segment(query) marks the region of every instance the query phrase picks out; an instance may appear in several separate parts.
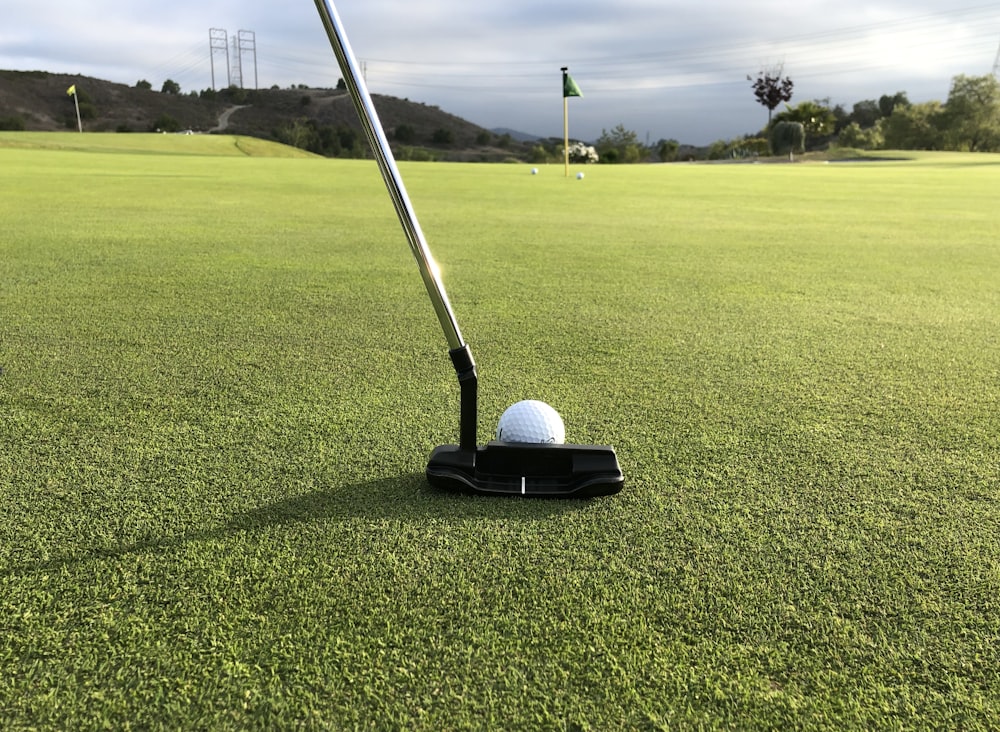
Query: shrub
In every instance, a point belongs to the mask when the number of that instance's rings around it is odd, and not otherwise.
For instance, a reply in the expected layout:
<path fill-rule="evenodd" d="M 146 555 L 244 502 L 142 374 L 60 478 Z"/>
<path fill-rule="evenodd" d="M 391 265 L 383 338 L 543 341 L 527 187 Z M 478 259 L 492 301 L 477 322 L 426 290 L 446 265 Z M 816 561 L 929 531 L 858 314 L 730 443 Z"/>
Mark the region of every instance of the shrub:
<path fill-rule="evenodd" d="M 531 148 L 530 155 L 530 162 L 542 164 L 549 162 L 550 157 L 548 152 L 544 146 L 539 144 Z"/>
<path fill-rule="evenodd" d="M 601 159 L 595 147 L 586 145 L 581 142 L 574 142 L 569 147 L 569 158 L 570 162 L 587 164 L 596 163 Z M 613 149 L 604 154 L 604 162 L 615 162 L 617 155 L 617 151 Z M 610 159 L 607 158 L 611 155 Z"/>
<path fill-rule="evenodd" d="M 151 131 L 164 132 L 178 132 L 181 128 L 180 123 L 174 118 L 168 114 L 165 113 L 158 116 L 151 126 Z"/>
<path fill-rule="evenodd" d="M 398 141 L 404 143 L 411 143 L 415 140 L 416 132 L 414 128 L 407 124 L 399 124 L 394 131 L 394 138 Z"/>
<path fill-rule="evenodd" d="M 729 142 L 725 140 L 716 140 L 710 144 L 706 153 L 706 159 L 711 160 L 720 160 L 725 158 L 728 150 L 729 150 Z"/>
<path fill-rule="evenodd" d="M 870 150 L 878 149 L 883 145 L 884 141 L 881 131 L 881 125 L 876 125 L 870 128 L 864 130 L 857 122 L 853 122 L 843 129 L 838 136 L 838 144 L 842 147 Z"/>
<path fill-rule="evenodd" d="M 25 131 L 25 122 L 21 117 L 15 116 L 0 118 L 0 130 L 9 131 Z"/>
<path fill-rule="evenodd" d="M 431 138 L 432 143 L 440 145 L 451 145 L 454 141 L 454 136 L 451 131 L 440 127 L 439 129 L 435 130 Z"/>
<path fill-rule="evenodd" d="M 437 159 L 435 154 L 426 148 L 405 146 L 395 152 L 396 156 L 401 160 L 420 162 L 431 162 Z"/>
<path fill-rule="evenodd" d="M 798 122 L 781 121 L 772 126 L 769 136 L 771 150 L 773 155 L 788 155 L 791 160 L 795 152 L 804 152 L 805 132 L 803 125 Z"/>
<path fill-rule="evenodd" d="M 669 140 L 661 140 L 657 146 L 657 156 L 661 162 L 672 162 L 676 159 L 679 148 L 679 141 L 671 139 Z"/>
<path fill-rule="evenodd" d="M 733 159 L 745 159 L 768 155 L 770 151 L 770 144 L 768 140 L 763 138 L 746 138 L 740 140 L 732 141 L 727 148 L 726 156 Z"/>

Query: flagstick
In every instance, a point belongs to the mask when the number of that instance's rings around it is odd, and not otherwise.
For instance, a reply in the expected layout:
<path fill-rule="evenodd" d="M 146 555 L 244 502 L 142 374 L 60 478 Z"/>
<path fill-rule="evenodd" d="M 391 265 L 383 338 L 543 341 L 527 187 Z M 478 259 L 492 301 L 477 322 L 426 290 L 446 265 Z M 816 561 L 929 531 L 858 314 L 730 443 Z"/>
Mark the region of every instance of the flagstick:
<path fill-rule="evenodd" d="M 74 89 L 73 97 L 74 99 L 77 119 L 78 121 L 78 129 L 81 134 L 83 132 L 78 99 L 78 95 Z"/>
<path fill-rule="evenodd" d="M 569 148 L 568 119 L 568 97 L 566 93 L 567 76 L 568 72 L 568 67 L 561 67 L 563 87 L 564 137 L 564 155 L 565 177 L 569 178 Z"/>
<path fill-rule="evenodd" d="M 568 146 L 569 146 L 568 123 L 568 97 L 564 97 L 564 151 L 565 173 L 565 177 L 569 177 L 569 151 Z"/>

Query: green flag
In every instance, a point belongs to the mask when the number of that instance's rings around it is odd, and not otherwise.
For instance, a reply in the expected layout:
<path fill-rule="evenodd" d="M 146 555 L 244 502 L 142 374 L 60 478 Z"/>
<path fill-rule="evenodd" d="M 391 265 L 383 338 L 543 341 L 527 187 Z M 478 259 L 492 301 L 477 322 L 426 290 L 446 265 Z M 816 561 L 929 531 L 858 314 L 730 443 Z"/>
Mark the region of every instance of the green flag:
<path fill-rule="evenodd" d="M 570 76 L 568 73 L 563 73 L 563 97 L 582 97 L 583 95 L 579 87 L 576 83 Z"/>

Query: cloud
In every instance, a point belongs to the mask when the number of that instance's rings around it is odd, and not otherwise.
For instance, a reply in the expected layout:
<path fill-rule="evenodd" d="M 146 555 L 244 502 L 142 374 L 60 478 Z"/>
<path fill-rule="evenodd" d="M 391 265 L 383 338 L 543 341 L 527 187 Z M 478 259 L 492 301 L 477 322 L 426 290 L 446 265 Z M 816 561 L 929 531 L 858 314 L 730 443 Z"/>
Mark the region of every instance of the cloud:
<path fill-rule="evenodd" d="M 958 7 L 944 0 L 819 1 L 790 4 L 783 0 L 701 2 L 670 0 L 554 0 L 544 3 L 515 0 L 498 3 L 469 3 L 464 0 L 428 0 L 420 3 L 370 0 L 342 4 L 339 10 L 373 92 L 390 94 L 432 104 L 488 127 L 501 126 L 552 136 L 561 133 L 560 67 L 567 64 L 586 95 L 571 105 L 572 135 L 589 140 L 620 123 L 640 134 L 701 144 L 758 130 L 767 114 L 754 100 L 745 77 L 765 65 L 781 63 L 795 82 L 794 102 L 816 98 L 846 105 L 903 89 L 915 101 L 946 98 L 951 77 L 959 73 L 988 74 L 997 51 L 1000 2 Z M 313 4 L 217 2 L 91 0 L 84 21 L 66 12 L 55 13 L 31 0 L 6 0 L 0 35 L 0 68 L 86 74 L 130 84 L 143 77 L 157 87 L 170 77 L 188 91 L 212 85 L 209 28 L 224 28 L 230 37 L 240 29 L 254 31 L 259 85 L 309 84 L 332 87 L 340 76 Z M 217 69 L 217 85 L 225 85 L 224 70 Z"/>

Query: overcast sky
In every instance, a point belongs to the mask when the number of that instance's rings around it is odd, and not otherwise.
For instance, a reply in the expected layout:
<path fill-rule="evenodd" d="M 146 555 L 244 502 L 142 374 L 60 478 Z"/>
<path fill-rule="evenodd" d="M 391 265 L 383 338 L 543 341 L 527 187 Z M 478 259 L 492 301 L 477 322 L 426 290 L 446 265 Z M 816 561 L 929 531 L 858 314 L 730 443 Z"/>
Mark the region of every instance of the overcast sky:
<path fill-rule="evenodd" d="M 965 0 L 799 0 L 494 0 L 340 0 L 337 6 L 356 54 L 366 68 L 370 91 L 431 104 L 488 128 L 506 127 L 544 136 L 562 136 L 561 66 L 568 66 L 585 97 L 570 100 L 571 137 L 592 140 L 620 123 L 652 142 L 667 138 L 700 145 L 757 131 L 766 123 L 767 113 L 755 100 L 745 76 L 779 63 L 795 83 L 793 102 L 827 98 L 850 109 L 855 102 L 905 90 L 912 101 L 946 100 L 952 76 L 990 74 L 1000 47 L 1000 3 Z M 36 70 L 92 76 L 130 85 L 145 78 L 158 90 L 169 77 L 187 92 L 211 88 L 214 57 L 216 88 L 229 85 L 225 52 L 211 50 L 210 28 L 224 29 L 229 39 L 242 30 L 253 31 L 257 63 L 247 49 L 241 56 L 244 87 L 295 84 L 334 87 L 340 75 L 312 0 L 97 0 L 54 7 L 32 0 L 4 0 L 0 18 L 0 69 Z"/>

